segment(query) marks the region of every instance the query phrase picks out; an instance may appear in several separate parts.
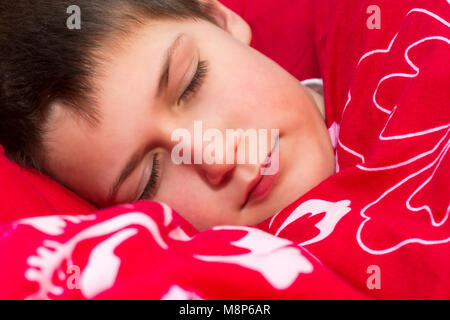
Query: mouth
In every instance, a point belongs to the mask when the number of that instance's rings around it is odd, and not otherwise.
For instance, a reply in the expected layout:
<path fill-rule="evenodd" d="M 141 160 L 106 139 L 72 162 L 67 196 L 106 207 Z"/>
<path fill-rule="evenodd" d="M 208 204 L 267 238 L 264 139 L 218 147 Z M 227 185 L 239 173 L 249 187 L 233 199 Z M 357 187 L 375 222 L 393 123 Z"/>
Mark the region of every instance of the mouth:
<path fill-rule="evenodd" d="M 272 149 L 267 158 L 259 168 L 258 167 L 257 176 L 252 181 L 247 188 L 245 200 L 241 208 L 242 209 L 250 203 L 258 203 L 268 195 L 272 189 L 279 175 L 279 169 L 278 171 L 279 161 L 279 139 L 277 139 Z M 267 173 L 273 165 L 277 168 L 276 172 L 269 174 Z"/>

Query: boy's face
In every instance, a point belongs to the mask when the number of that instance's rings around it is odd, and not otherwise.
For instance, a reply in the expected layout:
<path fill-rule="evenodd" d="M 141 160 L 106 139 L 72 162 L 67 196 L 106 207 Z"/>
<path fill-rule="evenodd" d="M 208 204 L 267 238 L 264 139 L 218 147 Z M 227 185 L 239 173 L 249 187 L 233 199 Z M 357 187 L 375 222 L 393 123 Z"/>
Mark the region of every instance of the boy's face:
<path fill-rule="evenodd" d="M 77 193 L 100 207 L 139 200 L 152 172 L 158 169 L 153 200 L 165 202 L 200 230 L 220 224 L 253 225 L 265 220 L 326 178 L 334 173 L 334 154 L 324 121 L 312 98 L 297 80 L 276 64 L 220 28 L 208 22 L 153 21 L 141 29 L 139 35 L 130 39 L 119 49 L 111 49 L 108 60 L 102 65 L 103 75 L 96 78 L 100 91 L 98 95 L 102 119 L 98 128 L 91 128 L 57 103 L 49 120 L 52 131 L 47 135 L 48 150 L 46 168 L 50 174 Z M 173 149 L 180 141 L 172 141 L 171 136 L 176 129 L 186 128 L 192 136 L 192 159 L 200 147 L 194 140 L 194 121 L 201 121 L 204 132 L 212 127 L 225 134 L 226 129 L 279 129 L 279 170 L 274 176 L 264 176 L 260 186 L 250 192 L 261 177 L 260 163 L 232 164 L 175 164 L 171 157 Z M 109 194 L 114 183 L 129 161 L 136 153 L 135 164 L 111 200 Z M 224 144 L 224 154 L 237 152 L 244 145 L 238 138 L 232 143 Z M 191 83 L 201 64 L 204 79 L 192 87 Z M 167 68 L 166 59 L 171 56 L 167 76 L 161 76 Z M 268 141 L 269 150 L 276 144 L 273 138 Z M 209 145 L 204 142 L 203 149 Z"/>

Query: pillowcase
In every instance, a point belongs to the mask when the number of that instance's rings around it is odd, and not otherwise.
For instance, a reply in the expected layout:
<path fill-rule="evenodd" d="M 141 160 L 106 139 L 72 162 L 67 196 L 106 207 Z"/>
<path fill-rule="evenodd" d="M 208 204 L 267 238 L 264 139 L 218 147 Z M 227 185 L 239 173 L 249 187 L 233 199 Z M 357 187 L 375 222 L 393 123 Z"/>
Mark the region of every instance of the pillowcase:
<path fill-rule="evenodd" d="M 0 144 L 0 224 L 17 219 L 26 217 L 59 213 L 74 214 L 85 214 L 98 210 L 96 208 L 59 184 L 48 177 L 40 173 L 35 170 L 23 168 L 10 160 L 5 156 L 3 147 Z"/>
<path fill-rule="evenodd" d="M 288 71 L 298 79 L 303 80 L 311 78 L 321 78 L 320 71 L 315 48 L 314 29 L 314 19 L 315 15 L 314 11 L 313 0 L 219 0 L 225 5 L 243 17 L 248 23 L 252 30 L 252 39 L 251 46 L 275 61 Z"/>

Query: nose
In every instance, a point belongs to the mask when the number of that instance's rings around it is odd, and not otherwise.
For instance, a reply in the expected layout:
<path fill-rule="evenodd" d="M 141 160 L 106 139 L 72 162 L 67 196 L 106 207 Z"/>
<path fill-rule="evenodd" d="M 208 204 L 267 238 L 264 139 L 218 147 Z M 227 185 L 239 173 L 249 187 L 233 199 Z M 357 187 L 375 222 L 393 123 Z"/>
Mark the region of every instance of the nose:
<path fill-rule="evenodd" d="M 235 164 L 214 164 L 212 165 L 203 165 L 202 169 L 205 173 L 206 178 L 210 184 L 216 186 L 227 180 L 232 174 L 236 166 Z"/>
<path fill-rule="evenodd" d="M 236 156 L 237 150 L 239 143 L 239 137 L 235 137 L 230 142 L 227 138 L 222 143 L 222 148 L 221 152 L 216 153 L 217 150 L 211 152 L 210 145 L 203 145 L 202 148 L 203 160 L 199 168 L 204 174 L 207 180 L 210 184 L 215 186 L 219 185 L 232 176 L 233 171 L 236 167 Z M 210 154 L 213 154 L 214 156 L 207 159 Z"/>
<path fill-rule="evenodd" d="M 236 166 L 236 155 L 241 138 L 239 134 L 228 137 L 225 132 L 227 130 L 211 129 L 203 129 L 202 124 L 194 120 L 194 127 L 190 129 L 180 129 L 175 136 L 171 133 L 171 142 L 168 143 L 173 153 L 174 149 L 177 156 L 176 164 L 188 164 L 192 166 L 206 179 L 208 183 L 215 186 L 220 184 L 231 176 Z"/>

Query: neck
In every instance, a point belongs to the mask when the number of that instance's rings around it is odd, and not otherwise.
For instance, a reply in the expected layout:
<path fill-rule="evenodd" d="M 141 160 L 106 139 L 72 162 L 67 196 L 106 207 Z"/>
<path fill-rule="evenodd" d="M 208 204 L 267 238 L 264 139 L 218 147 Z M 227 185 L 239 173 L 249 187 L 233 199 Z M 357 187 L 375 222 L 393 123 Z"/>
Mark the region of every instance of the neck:
<path fill-rule="evenodd" d="M 326 119 L 325 112 L 324 97 L 309 87 L 307 86 L 305 86 L 305 88 L 309 94 L 310 94 L 319 110 L 324 120 Z"/>

